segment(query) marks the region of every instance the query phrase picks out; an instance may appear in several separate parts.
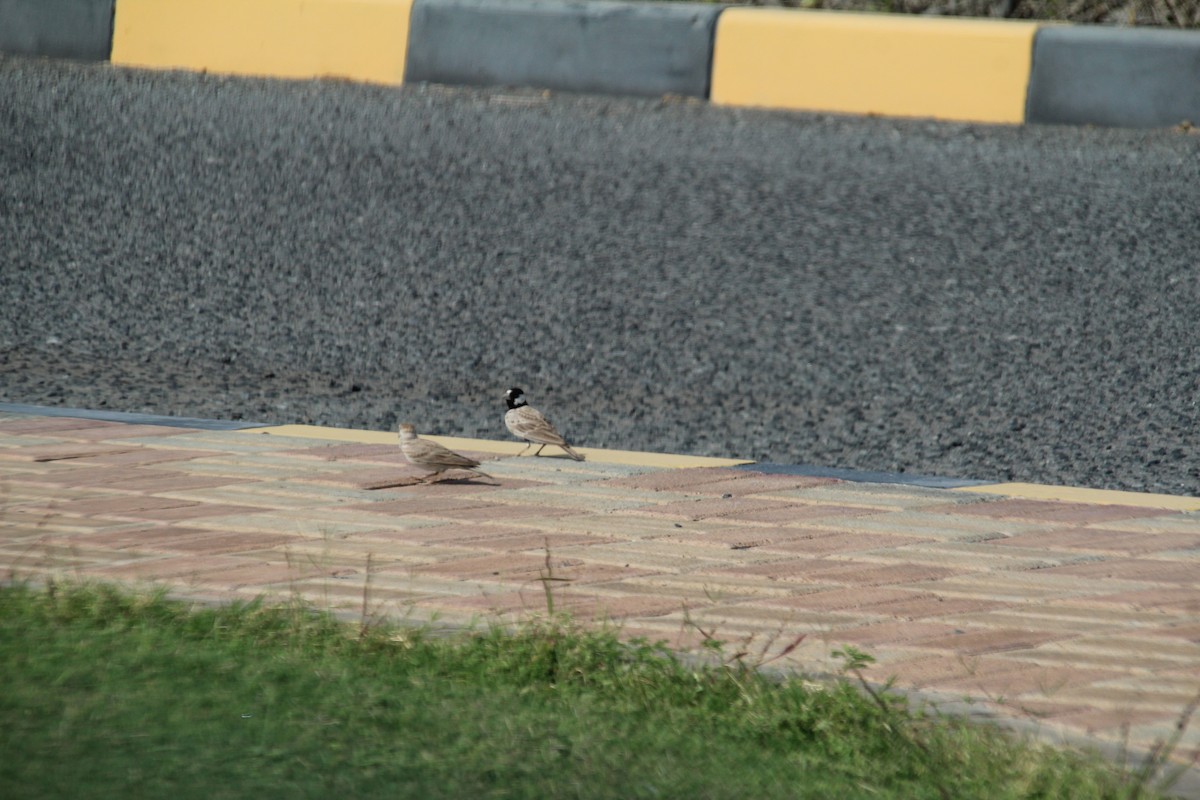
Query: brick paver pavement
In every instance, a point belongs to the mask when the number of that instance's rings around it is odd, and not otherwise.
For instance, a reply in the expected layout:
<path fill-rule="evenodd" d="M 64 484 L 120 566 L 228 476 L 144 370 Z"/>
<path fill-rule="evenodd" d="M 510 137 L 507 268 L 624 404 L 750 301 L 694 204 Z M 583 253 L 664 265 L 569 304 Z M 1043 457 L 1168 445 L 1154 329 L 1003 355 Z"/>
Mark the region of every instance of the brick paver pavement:
<path fill-rule="evenodd" d="M 832 650 L 849 643 L 877 657 L 869 675 L 934 698 L 969 699 L 970 711 L 1023 722 L 1026 729 L 1143 749 L 1170 732 L 1181 711 L 1200 689 L 1200 505 L 1086 491 L 1071 501 L 1007 496 L 987 487 L 952 490 L 759 472 L 727 466 L 680 468 L 611 463 L 597 450 L 586 462 L 474 452 L 494 478 L 418 485 L 390 435 L 327 431 L 307 437 L 302 429 L 219 431 L 0 412 L 0 565 L 11 579 L 68 578 L 165 585 L 178 595 L 207 600 L 293 595 L 339 611 L 460 624 L 543 613 L 549 575 L 556 607 L 581 617 L 616 621 L 625 632 L 691 648 L 706 633 L 768 657 L 804 633 L 803 642 L 780 663 L 818 674 L 837 669 Z M 1200 747 L 1199 724 L 1184 737 L 1183 753 Z"/>

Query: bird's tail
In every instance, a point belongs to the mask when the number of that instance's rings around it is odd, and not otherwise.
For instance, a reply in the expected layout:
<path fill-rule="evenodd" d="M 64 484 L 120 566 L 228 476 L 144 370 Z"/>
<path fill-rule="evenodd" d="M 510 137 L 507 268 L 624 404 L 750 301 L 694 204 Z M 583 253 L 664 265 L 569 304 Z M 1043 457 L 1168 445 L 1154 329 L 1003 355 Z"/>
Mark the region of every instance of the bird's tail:
<path fill-rule="evenodd" d="M 583 461 L 585 460 L 584 456 L 575 451 L 570 445 L 564 444 L 563 443 L 562 448 L 568 456 L 577 461 Z"/>

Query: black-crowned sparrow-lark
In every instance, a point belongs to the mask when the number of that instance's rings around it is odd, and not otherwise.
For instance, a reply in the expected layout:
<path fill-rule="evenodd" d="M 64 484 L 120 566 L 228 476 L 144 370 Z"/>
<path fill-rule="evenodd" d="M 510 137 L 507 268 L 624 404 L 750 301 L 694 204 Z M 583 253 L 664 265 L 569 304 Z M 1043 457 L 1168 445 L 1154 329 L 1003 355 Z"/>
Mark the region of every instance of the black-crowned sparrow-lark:
<path fill-rule="evenodd" d="M 452 451 L 437 443 L 427 439 L 422 439 L 418 437 L 412 424 L 404 423 L 399 426 L 400 447 L 403 454 L 412 465 L 434 470 L 421 478 L 421 482 L 426 482 L 441 475 L 445 471 L 452 469 L 468 470 L 493 480 L 492 476 L 479 470 L 480 462 Z"/>
<path fill-rule="evenodd" d="M 522 389 L 514 387 L 506 390 L 505 399 L 508 409 L 504 417 L 505 425 L 513 435 L 529 443 L 523 452 L 535 444 L 540 445 L 534 455 L 540 455 L 542 449 L 548 444 L 560 447 L 570 457 L 578 461 L 583 461 L 584 457 L 575 451 L 544 416 L 541 412 L 528 405 Z"/>

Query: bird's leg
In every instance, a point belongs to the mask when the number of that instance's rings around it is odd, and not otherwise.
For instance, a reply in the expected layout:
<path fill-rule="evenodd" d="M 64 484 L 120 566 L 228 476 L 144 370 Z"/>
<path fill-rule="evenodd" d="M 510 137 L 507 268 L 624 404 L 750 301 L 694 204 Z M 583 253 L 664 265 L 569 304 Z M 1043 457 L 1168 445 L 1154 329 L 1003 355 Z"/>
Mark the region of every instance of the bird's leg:
<path fill-rule="evenodd" d="M 531 443 L 527 443 L 523 450 L 518 453 L 517 456 L 518 457 L 522 456 L 529 448 L 533 446 L 533 443 L 529 442 Z"/>
<path fill-rule="evenodd" d="M 543 444 L 542 444 L 534 454 L 534 456 L 540 456 L 540 454 L 542 450 L 547 445 Z"/>

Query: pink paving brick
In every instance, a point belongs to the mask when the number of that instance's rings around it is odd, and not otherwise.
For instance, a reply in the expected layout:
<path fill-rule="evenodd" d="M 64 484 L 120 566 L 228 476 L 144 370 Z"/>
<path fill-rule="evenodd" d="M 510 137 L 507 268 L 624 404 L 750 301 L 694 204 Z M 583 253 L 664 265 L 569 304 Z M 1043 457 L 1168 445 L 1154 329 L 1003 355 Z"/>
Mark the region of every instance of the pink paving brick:
<path fill-rule="evenodd" d="M 266 561 L 229 555 L 202 555 L 144 559 L 119 566 L 88 568 L 86 574 L 125 580 L 171 581 L 185 588 L 200 587 L 215 587 L 226 590 L 246 586 L 260 586 L 282 583 L 337 571 L 340 567 L 329 565 L 316 565 L 303 561 L 292 564 L 282 561 Z"/>
<path fill-rule="evenodd" d="M 610 597 L 564 589 L 554 591 L 554 607 L 556 612 L 566 612 L 578 619 L 599 620 L 618 620 L 633 617 L 654 617 L 678 611 L 678 602 L 655 596 L 630 595 L 619 597 Z M 422 599 L 418 605 L 445 609 L 506 614 L 518 613 L 543 614 L 547 612 L 547 600 L 540 584 L 527 590 L 469 597 L 445 596 Z"/>
<path fill-rule="evenodd" d="M 453 524 L 401 529 L 380 528 L 379 530 L 353 534 L 353 539 L 360 540 L 372 540 L 405 542 L 413 544 L 474 547 L 476 541 L 492 538 L 501 538 L 539 533 L 534 529 L 517 526 L 489 525 L 491 524 Z"/>
<path fill-rule="evenodd" d="M 429 471 L 408 466 L 399 466 L 393 467 L 366 467 L 359 469 L 312 473 L 292 478 L 296 482 L 355 489 L 379 489 L 398 485 L 421 478 Z M 471 475 L 460 470 L 452 474 Z"/>
<path fill-rule="evenodd" d="M 696 494 L 721 496 L 727 494 L 737 497 L 746 495 L 809 488 L 836 483 L 835 479 L 759 473 L 742 470 L 736 470 L 737 475 L 726 479 L 685 485 L 687 487 L 675 490 Z"/>
<path fill-rule="evenodd" d="M 829 519 L 848 519 L 878 515 L 889 513 L 889 509 L 867 508 L 859 506 L 843 506 L 832 504 L 797 504 L 790 507 L 760 510 L 738 515 L 739 521 L 746 521 L 784 525 L 805 523 L 816 520 Z"/>
<path fill-rule="evenodd" d="M 700 487 L 707 483 L 750 478 L 754 473 L 723 467 L 701 467 L 696 468 L 661 470 L 628 477 L 609 479 L 601 485 L 661 491 L 686 492 L 692 487 Z"/>
<path fill-rule="evenodd" d="M 109 496 L 77 500 L 55 505 L 52 510 L 59 514 L 84 516 L 93 515 L 111 518 L 123 518 L 131 512 L 179 508 L 199 505 L 195 502 L 168 498 L 160 498 L 143 495 L 128 495 L 122 494 Z"/>
<path fill-rule="evenodd" d="M 0 460 L 9 461 L 47 462 L 70 461 L 88 457 L 130 452 L 136 448 L 98 443 L 89 443 L 69 442 L 71 443 L 49 444 L 0 448 Z"/>
<path fill-rule="evenodd" d="M 1200 587 L 1165 587 L 1096 595 L 1087 598 L 1089 603 L 1099 603 L 1130 607 L 1143 610 L 1153 610 L 1195 612 L 1200 612 Z"/>
<path fill-rule="evenodd" d="M 1200 548 L 1200 534 L 1174 533 L 1152 533 L 1080 527 L 1067 527 L 1053 530 L 1022 534 L 989 541 L 988 546 L 1081 550 L 1100 553 L 1145 554 L 1162 551 Z"/>
<path fill-rule="evenodd" d="M 930 565 L 911 564 L 879 565 L 848 563 L 809 572 L 811 579 L 862 586 L 901 584 L 935 580 L 965 573 L 964 571 Z"/>
<path fill-rule="evenodd" d="M 552 508 L 544 506 L 492 505 L 482 507 L 453 509 L 428 513 L 423 515 L 443 519 L 463 521 L 506 521 L 527 518 L 540 518 L 575 515 L 578 511 L 568 508 Z"/>
<path fill-rule="evenodd" d="M 41 485 L 58 486 L 70 489 L 89 489 L 103 487 L 126 480 L 128 476 L 128 470 L 102 466 L 77 467 L 65 466 L 58 466 L 59 462 L 55 462 L 55 467 L 42 474 L 23 476 L 14 476 L 10 479 Z"/>
<path fill-rule="evenodd" d="M 446 525 L 400 530 L 382 530 L 353 535 L 348 539 L 365 542 L 393 542 L 432 547 L 450 547 L 473 550 L 482 555 L 489 552 L 543 551 L 548 541 L 552 554 L 561 548 L 581 545 L 610 543 L 618 540 L 594 534 L 550 532 L 516 526 L 478 525 Z"/>
<path fill-rule="evenodd" d="M 894 677 L 899 685 L 917 688 L 936 688 L 960 680 L 1017 674 L 1040 667 L 1036 664 L 987 656 L 964 658 L 954 654 L 913 658 L 902 661 L 876 665 L 871 668 L 871 675 L 881 678 Z"/>
<path fill-rule="evenodd" d="M 598 535 L 575 533 L 559 533 L 536 531 L 529 531 L 518 535 L 498 536 L 490 536 L 474 540 L 472 545 L 484 549 L 511 552 L 549 549 L 551 553 L 561 548 L 585 545 L 596 545 L 622 541 L 615 538 Z"/>
<path fill-rule="evenodd" d="M 950 650 L 961 654 L 973 655 L 1029 649 L 1048 642 L 1072 638 L 1063 634 L 1019 629 L 992 628 L 990 629 L 972 629 L 960 634 L 948 636 L 941 639 L 930 639 L 917 643 L 919 647 L 941 650 Z"/>
<path fill-rule="evenodd" d="M 78 542 L 94 547 L 104 547 L 116 550 L 133 549 L 141 551 L 151 551 L 162 552 L 164 547 L 175 541 L 196 537 L 211 536 L 216 533 L 208 529 L 163 525 L 151 527 L 132 529 L 124 528 L 114 531 L 105 531 L 76 534 L 66 537 L 54 537 L 51 541 Z"/>
<path fill-rule="evenodd" d="M 858 609 L 862 612 L 872 613 L 906 619 L 917 619 L 982 612 L 1005 607 L 1011 604 L 993 600 L 984 600 L 956 597 L 947 597 L 935 594 L 927 594 L 907 600 L 901 600 L 889 603 L 865 604 Z"/>
<path fill-rule="evenodd" d="M 871 647 L 916 642 L 928 639 L 942 638 L 954 634 L 955 626 L 936 623 L 922 622 L 906 622 L 892 621 L 830 631 L 827 639 L 832 643 L 850 643 Z"/>
<path fill-rule="evenodd" d="M 401 498 L 373 502 L 349 504 L 345 508 L 393 516 L 437 514 L 444 511 L 491 507 L 492 505 L 480 499 L 450 496 L 430 497 L 426 495 L 414 494 Z"/>
<path fill-rule="evenodd" d="M 85 532 L 112 526 L 117 523 L 111 520 L 98 520 L 93 518 L 69 517 L 57 514 L 52 510 L 28 511 L 24 509 L 5 509 L 0 512 L 3 524 L 0 524 L 0 540 L 15 540 L 41 536 Z"/>
<path fill-rule="evenodd" d="M 1200 621 L 1190 623 L 1166 626 L 1147 630 L 1145 629 L 1139 630 L 1139 635 L 1161 636 L 1181 639 L 1195 643 L 1200 644 Z"/>
<path fill-rule="evenodd" d="M 329 445 L 331 446 L 279 451 L 276 455 L 297 458 L 326 461 L 358 461 L 369 463 L 407 466 L 408 462 L 400 451 L 397 444 L 356 444 L 351 444 Z"/>
<path fill-rule="evenodd" d="M 917 544 L 934 540 L 913 536 L 891 535 L 864 533 L 834 533 L 823 536 L 770 544 L 771 549 L 816 556 L 837 553 L 859 552 L 887 548 L 894 548 Z"/>
<path fill-rule="evenodd" d="M 1087 686 L 1094 683 L 1121 678 L 1126 674 L 1119 671 L 1042 665 L 1031 663 L 1020 663 L 1020 669 L 998 673 L 974 674 L 955 679 L 939 681 L 937 689 L 981 691 L 993 697 L 1011 697 L 1029 694 L 1052 699 L 1056 693 L 1062 690 Z"/>
<path fill-rule="evenodd" d="M 958 515 L 973 515 L 1009 519 L 1070 524 L 1085 524 L 1117 520 L 1176 515 L 1177 511 L 1131 506 L 1090 504 L 1020 499 L 1003 499 L 963 505 L 958 504 L 925 508 L 926 512 L 943 512 Z"/>
<path fill-rule="evenodd" d="M 185 522 L 196 520 L 202 520 L 209 517 L 219 517 L 255 513 L 270 513 L 261 507 L 244 506 L 228 504 L 204 504 L 196 503 L 190 505 L 158 509 L 150 509 L 126 512 L 122 517 L 140 521 Z"/>
<path fill-rule="evenodd" d="M 1080 712 L 1057 715 L 1047 715 L 1044 720 L 1080 729 L 1092 734 L 1099 731 L 1120 730 L 1128 726 L 1133 726 L 1160 721 L 1173 721 L 1176 713 L 1153 710 L 1137 710 L 1130 708 L 1121 709 L 1090 709 Z"/>
<path fill-rule="evenodd" d="M 862 587 L 869 586 L 915 583 L 934 580 L 961 574 L 963 571 L 928 565 L 903 564 L 887 565 L 823 559 L 790 559 L 782 561 L 728 567 L 715 571 L 719 574 L 724 573 L 760 575 L 777 580 L 838 584 Z"/>
<path fill-rule="evenodd" d="M 198 476 L 179 472 L 129 469 L 123 479 L 105 484 L 105 488 L 120 492 L 159 493 L 178 492 L 234 485 L 243 486 L 257 482 L 251 479 L 223 476 Z"/>
<path fill-rule="evenodd" d="M 802 543 L 816 539 L 836 535 L 832 532 L 792 528 L 780 528 L 737 526 L 697 531 L 681 528 L 675 533 L 658 537 L 663 541 L 694 547 L 710 547 L 718 550 L 781 546 L 791 543 Z"/>
<path fill-rule="evenodd" d="M 497 578 L 537 578 L 546 571 L 545 557 L 538 555 L 516 553 L 455 560 L 417 567 L 417 572 L 446 575 L 459 579 Z M 561 564 L 565 567 L 571 564 Z"/>
<path fill-rule="evenodd" d="M 1048 575 L 1061 574 L 1101 579 L 1106 578 L 1121 580 L 1186 584 L 1195 585 L 1200 574 L 1200 569 L 1195 562 L 1186 561 L 1125 558 L 1111 558 L 1106 560 L 1048 568 L 1043 571 Z"/>
<path fill-rule="evenodd" d="M 845 565 L 846 562 L 817 558 L 788 558 L 770 562 L 741 564 L 715 568 L 712 572 L 717 575 L 752 575 L 759 576 L 772 580 L 805 580 L 810 573 L 824 569 Z"/>
<path fill-rule="evenodd" d="M 181 449 L 157 448 L 141 448 L 133 450 L 119 448 L 119 452 L 85 457 L 73 461 L 80 466 L 105 466 L 110 467 L 141 466 L 183 461 L 211 457 L 212 451 Z"/>
<path fill-rule="evenodd" d="M 512 478 L 507 477 L 489 483 L 486 479 L 470 480 L 452 480 L 415 484 L 379 489 L 377 495 L 379 502 L 398 502 L 408 500 L 431 500 L 441 498 L 469 498 L 485 502 L 487 494 L 497 491 L 549 485 L 545 481 Z"/>
<path fill-rule="evenodd" d="M 129 563 L 113 566 L 103 566 L 87 569 L 88 574 L 104 577 L 126 580 L 147 580 L 170 579 L 192 576 L 207 571 L 234 568 L 242 565 L 244 561 L 231 556 L 208 556 L 196 557 L 176 556 L 178 557 L 148 558 Z"/>
<path fill-rule="evenodd" d="M 1069 714 L 1076 714 L 1088 709 L 1080 704 L 1031 697 L 1027 695 L 1019 698 L 1008 699 L 1007 708 L 1031 719 L 1040 720 L 1050 720 L 1051 718 L 1065 716 Z"/>
<path fill-rule="evenodd" d="M 915 598 L 922 598 L 930 596 L 926 591 L 888 587 L 854 587 L 811 592 L 783 597 L 763 599 L 762 603 L 812 611 L 828 611 L 855 610 L 865 605 L 882 604 L 910 601 Z"/>
<path fill-rule="evenodd" d="M 799 505 L 785 501 L 767 499 L 730 497 L 680 501 L 656 505 L 645 506 L 620 512 L 635 515 L 665 516 L 669 518 L 693 521 L 708 519 L 741 520 L 749 513 L 773 509 L 790 509 Z"/>
<path fill-rule="evenodd" d="M 507 553 L 499 555 L 464 559 L 416 567 L 415 571 L 424 573 L 446 575 L 462 580 L 478 579 L 539 582 L 548 573 L 545 556 L 525 553 Z M 590 564 L 581 559 L 568 559 L 551 557 L 550 568 L 553 577 L 574 583 L 602 582 L 649 574 L 648 570 L 631 569 L 601 564 Z"/>
<path fill-rule="evenodd" d="M 196 555 L 211 555 L 269 549 L 283 546 L 290 542 L 303 540 L 303 537 L 284 534 L 275 534 L 242 532 L 234 534 L 221 534 L 215 532 L 205 536 L 184 536 L 171 540 L 160 541 L 157 546 L 158 551 L 185 553 Z"/>
<path fill-rule="evenodd" d="M 273 584 L 287 584 L 294 581 L 321 575 L 334 575 L 356 568 L 351 565 L 316 564 L 307 560 L 300 559 L 292 563 L 282 562 L 253 562 L 248 559 L 241 559 L 237 565 L 226 568 L 202 571 L 193 576 L 189 576 L 188 580 L 200 586 L 216 587 L 230 589 L 250 586 L 255 587 L 263 587 Z"/>
<path fill-rule="evenodd" d="M 121 425 L 121 423 L 70 417 L 34 417 L 12 420 L 0 421 L 4 433 L 9 435 L 20 434 L 52 434 L 57 431 L 65 431 L 90 428 L 113 428 Z"/>
<path fill-rule="evenodd" d="M 119 423 L 111 427 L 74 428 L 58 434 L 65 438 L 89 441 L 116 440 L 130 438 L 165 437 L 196 433 L 195 429 L 155 425 L 144 425 Z"/>

